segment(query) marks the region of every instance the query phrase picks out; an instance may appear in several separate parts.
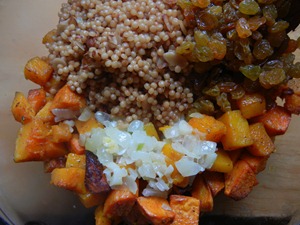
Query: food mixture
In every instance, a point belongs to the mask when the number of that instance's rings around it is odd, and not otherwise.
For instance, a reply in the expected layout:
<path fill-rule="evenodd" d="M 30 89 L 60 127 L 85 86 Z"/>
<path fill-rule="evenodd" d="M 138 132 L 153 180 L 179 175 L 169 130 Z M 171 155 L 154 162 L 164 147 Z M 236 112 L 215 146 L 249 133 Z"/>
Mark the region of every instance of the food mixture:
<path fill-rule="evenodd" d="M 95 207 L 95 225 L 122 224 L 199 224 L 199 213 L 213 211 L 213 197 L 222 192 L 227 196 L 236 200 L 244 199 L 258 183 L 255 175 L 264 170 L 268 159 L 275 150 L 274 138 L 285 133 L 288 128 L 292 114 L 300 114 L 300 63 L 295 61 L 294 53 L 300 46 L 300 39 L 294 40 L 287 35 L 291 28 L 287 21 L 292 1 L 270 0 L 144 0 L 132 1 L 69 0 L 61 6 L 58 26 L 46 34 L 43 41 L 50 54 L 45 57 L 34 57 L 27 62 L 24 71 L 25 78 L 39 85 L 38 89 L 30 90 L 27 96 L 17 91 L 11 109 L 15 119 L 22 124 L 17 140 L 14 158 L 15 162 L 43 161 L 45 173 L 51 173 L 51 183 L 75 193 L 86 208 Z"/>

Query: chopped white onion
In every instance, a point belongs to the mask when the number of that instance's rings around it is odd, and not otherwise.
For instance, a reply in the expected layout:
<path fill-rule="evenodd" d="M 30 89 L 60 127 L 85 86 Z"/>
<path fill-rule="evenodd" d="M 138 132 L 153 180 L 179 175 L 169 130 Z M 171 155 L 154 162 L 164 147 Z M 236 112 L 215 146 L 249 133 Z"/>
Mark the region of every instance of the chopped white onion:
<path fill-rule="evenodd" d="M 204 171 L 204 169 L 200 164 L 196 163 L 188 157 L 185 156 L 176 162 L 175 161 L 175 165 L 180 174 L 185 177 L 193 176 L 197 174 L 202 171 Z"/>
<path fill-rule="evenodd" d="M 107 121 L 110 121 L 110 115 L 104 112 L 97 111 L 95 114 L 95 117 L 98 122 L 102 124 L 103 124 Z"/>
<path fill-rule="evenodd" d="M 78 119 L 80 121 L 87 121 L 91 118 L 93 114 L 91 110 L 87 107 L 86 107 L 81 114 Z"/>
<path fill-rule="evenodd" d="M 80 114 L 80 111 L 76 111 L 68 109 L 64 109 L 57 108 L 53 109 L 51 111 L 55 116 L 54 121 L 56 122 L 60 122 L 60 121 L 76 119 Z"/>

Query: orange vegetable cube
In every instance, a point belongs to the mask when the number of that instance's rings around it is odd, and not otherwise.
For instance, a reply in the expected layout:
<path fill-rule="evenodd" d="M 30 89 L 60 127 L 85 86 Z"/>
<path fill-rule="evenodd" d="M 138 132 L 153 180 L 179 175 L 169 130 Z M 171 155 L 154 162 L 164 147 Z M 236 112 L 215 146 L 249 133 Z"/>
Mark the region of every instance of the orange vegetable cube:
<path fill-rule="evenodd" d="M 148 136 L 152 136 L 156 138 L 158 140 L 160 139 L 156 129 L 153 123 L 149 122 L 150 123 L 146 123 L 144 126 L 144 129 Z"/>
<path fill-rule="evenodd" d="M 45 105 L 47 101 L 46 97 L 46 93 L 44 89 L 40 88 L 41 89 L 35 89 L 29 90 L 27 99 L 28 99 L 29 104 L 31 105 L 35 112 L 35 113 L 39 112 L 41 108 Z"/>
<path fill-rule="evenodd" d="M 193 197 L 186 196 L 182 195 L 171 195 L 170 198 L 170 205 L 172 209 L 175 213 L 175 218 L 172 224 L 173 225 L 197 225 L 199 224 L 200 204 L 200 200 Z"/>
<path fill-rule="evenodd" d="M 76 111 L 81 109 L 85 107 L 86 103 L 85 98 L 82 96 L 72 91 L 68 85 L 66 85 L 60 89 L 56 94 L 53 100 L 52 106 L 51 109 L 57 108 L 64 109 L 68 109 Z"/>
<path fill-rule="evenodd" d="M 226 134 L 222 137 L 221 141 L 223 145 L 224 150 L 234 150 L 252 145 L 253 141 L 251 137 L 250 132 L 248 121 L 244 118 L 239 110 L 235 110 L 233 111 L 229 111 L 223 114 L 219 119 L 220 121 L 224 123 L 227 129 Z"/>
<path fill-rule="evenodd" d="M 91 118 L 86 121 L 81 121 L 77 120 L 75 121 L 75 125 L 79 134 L 83 134 L 89 132 L 91 132 L 92 129 L 97 128 L 103 128 L 103 125 L 96 120 L 94 116 L 91 117 Z"/>
<path fill-rule="evenodd" d="M 64 167 L 68 168 L 72 168 L 72 167 L 84 169 L 86 168 L 86 155 L 78 155 L 74 153 L 69 153 L 67 156 L 66 162 L 66 166 Z"/>
<path fill-rule="evenodd" d="M 213 197 L 217 195 L 224 187 L 225 186 L 224 181 L 224 174 L 219 172 L 205 171 L 203 174 L 204 179 L 210 189 L 213 196 Z"/>
<path fill-rule="evenodd" d="M 224 194 L 236 200 L 240 200 L 246 197 L 251 192 L 253 188 L 259 182 L 257 182 L 255 174 L 251 168 L 248 163 L 242 160 L 239 160 L 234 166 L 233 170 L 229 173 L 225 175 L 225 187 Z"/>
<path fill-rule="evenodd" d="M 189 120 L 189 124 L 200 132 L 206 134 L 206 138 L 205 139 L 210 141 L 219 142 L 226 132 L 226 127 L 222 122 L 217 120 L 213 117 L 211 116 L 203 115 L 203 117 L 199 118 L 192 118 Z"/>
<path fill-rule="evenodd" d="M 213 210 L 213 197 L 211 191 L 209 187 L 206 183 L 202 175 L 200 174 L 198 174 L 195 179 L 192 185 L 192 189 L 191 193 L 192 197 L 196 198 L 200 200 L 200 211 L 207 212 L 209 212 Z"/>
<path fill-rule="evenodd" d="M 72 139 L 72 134 L 68 125 L 62 122 L 57 125 L 53 125 L 52 128 L 52 130 L 53 142 L 58 143 L 63 142 L 67 142 Z"/>
<path fill-rule="evenodd" d="M 96 208 L 95 213 L 95 225 L 111 225 L 112 223 L 112 222 L 109 218 L 105 216 L 103 211 L 104 209 L 103 210 L 103 205 L 100 205 Z"/>
<path fill-rule="evenodd" d="M 80 194 L 85 194 L 87 191 L 85 185 L 85 171 L 84 169 L 72 167 L 73 168 L 57 168 L 52 171 L 51 176 L 51 184 L 55 184 L 54 185 L 74 192 Z"/>
<path fill-rule="evenodd" d="M 231 159 L 228 154 L 228 153 L 221 149 L 220 148 L 217 152 L 216 150 L 217 157 L 213 164 L 213 166 L 208 170 L 218 172 L 227 173 L 231 171 L 233 167 L 233 164 Z"/>
<path fill-rule="evenodd" d="M 19 123 L 25 124 L 31 121 L 35 115 L 35 111 L 34 110 L 22 92 L 16 92 L 15 95 L 13 102 L 11 106 L 11 110 L 14 117 L 16 121 L 21 122 Z"/>
<path fill-rule="evenodd" d="M 73 134 L 71 139 L 68 143 L 68 148 L 70 152 L 80 155 L 85 153 L 85 148 L 79 144 L 79 135 L 77 134 Z"/>
<path fill-rule="evenodd" d="M 14 157 L 15 162 L 34 161 L 43 161 L 66 155 L 67 149 L 63 143 L 54 143 L 50 135 L 51 133 L 50 126 L 35 118 L 34 120 L 22 126 L 19 132 L 18 137 L 16 141 L 16 146 L 15 150 Z"/>
<path fill-rule="evenodd" d="M 104 207 L 103 212 L 105 216 L 109 218 L 113 218 L 122 216 L 126 216 L 131 210 L 135 203 L 137 198 L 137 195 L 132 193 L 130 190 L 124 187 L 124 188 L 116 190 L 112 190 L 109 194 L 104 204 Z"/>
<path fill-rule="evenodd" d="M 156 225 L 171 224 L 175 218 L 175 214 L 172 210 L 170 206 L 168 201 L 166 199 L 158 197 L 137 197 L 137 202 L 142 213 L 151 223 L 152 224 Z"/>
<path fill-rule="evenodd" d="M 38 57 L 37 57 L 30 59 L 26 64 L 24 70 L 24 72 L 25 78 L 30 80 L 33 82 L 42 86 L 46 84 L 47 82 L 51 77 L 53 72 L 53 68 L 45 61 Z"/>
<path fill-rule="evenodd" d="M 251 93 L 246 94 L 236 102 L 241 112 L 242 116 L 247 119 L 252 118 L 256 116 L 261 115 L 266 111 L 266 101 L 264 96 L 258 93 Z"/>
<path fill-rule="evenodd" d="M 271 154 L 275 149 L 275 146 L 272 140 L 267 133 L 262 123 L 257 123 L 250 125 L 250 130 L 251 136 L 253 140 L 253 144 L 252 145 L 248 147 L 248 150 L 252 155 L 257 156 L 267 156 Z"/>
<path fill-rule="evenodd" d="M 260 157 L 252 155 L 246 152 L 244 152 L 241 156 L 241 158 L 239 159 L 246 161 L 251 168 L 255 174 L 257 174 L 265 169 L 267 162 L 268 158 L 269 158 L 268 156 L 264 157 Z"/>
<path fill-rule="evenodd" d="M 36 114 L 35 118 L 36 118 L 44 122 L 50 123 L 52 124 L 54 123 L 54 119 L 55 117 L 53 113 L 51 111 L 52 104 L 52 100 L 49 100 L 43 108 Z"/>
<path fill-rule="evenodd" d="M 44 161 L 44 172 L 46 173 L 50 173 L 56 168 L 64 168 L 66 163 L 66 158 L 64 156 Z"/>
<path fill-rule="evenodd" d="M 162 150 L 162 153 L 166 156 L 165 160 L 168 166 L 171 165 L 172 165 L 174 169 L 171 175 L 171 177 L 173 180 L 173 184 L 180 187 L 185 187 L 187 186 L 189 182 L 189 178 L 188 177 L 184 177 L 180 174 L 175 165 L 175 162 L 179 160 L 183 157 L 183 154 L 178 152 L 171 147 L 173 146 L 169 143 L 168 143 L 166 144 L 165 144 Z"/>
<path fill-rule="evenodd" d="M 255 118 L 254 117 L 254 122 L 262 122 L 268 134 L 271 136 L 281 135 L 285 133 L 287 130 L 291 120 L 291 113 L 286 109 L 280 106 L 275 106 L 277 107 L 272 108 L 262 115 Z"/>
<path fill-rule="evenodd" d="M 103 193 L 99 194 L 95 194 L 87 192 L 87 193 L 83 194 L 79 194 L 78 193 L 79 199 L 83 205 L 87 208 L 90 208 L 99 205 L 103 205 L 107 196 L 107 195 Z"/>

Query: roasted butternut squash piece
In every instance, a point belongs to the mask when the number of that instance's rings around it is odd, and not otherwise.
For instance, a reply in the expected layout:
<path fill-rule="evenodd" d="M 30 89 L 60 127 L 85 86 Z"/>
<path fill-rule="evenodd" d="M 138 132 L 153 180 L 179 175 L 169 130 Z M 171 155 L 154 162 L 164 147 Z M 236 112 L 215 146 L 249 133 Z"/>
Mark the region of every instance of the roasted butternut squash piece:
<path fill-rule="evenodd" d="M 70 167 L 72 168 L 57 168 L 52 171 L 51 176 L 51 184 L 74 192 L 78 194 L 83 194 L 87 193 L 87 191 L 85 187 L 85 170 L 80 168 Z"/>
<path fill-rule="evenodd" d="M 70 141 L 72 137 L 72 132 L 71 134 L 70 127 L 66 124 L 61 122 L 57 125 L 53 125 L 52 128 L 52 137 L 53 142 L 57 143 L 66 142 Z"/>
<path fill-rule="evenodd" d="M 143 215 L 152 223 L 150 224 L 159 225 L 163 225 L 172 224 L 173 221 L 175 217 L 175 214 L 171 208 L 168 201 L 165 199 L 159 197 L 155 197 L 151 196 L 153 197 L 139 197 L 137 198 L 137 202 Z"/>
<path fill-rule="evenodd" d="M 223 145 L 224 150 L 234 150 L 249 146 L 253 144 L 253 141 L 251 137 L 250 132 L 248 121 L 244 118 L 239 110 L 235 110 L 233 111 L 229 111 L 223 114 L 219 119 L 220 121 L 224 123 L 227 129 L 226 130 L 226 134 L 222 137 L 221 141 Z"/>
<path fill-rule="evenodd" d="M 46 122 L 52 124 L 54 123 L 54 119 L 55 117 L 53 113 L 51 112 L 52 100 L 49 100 L 39 112 L 37 113 L 35 118 L 36 118 L 44 122 Z"/>
<path fill-rule="evenodd" d="M 257 156 L 267 156 L 271 154 L 275 149 L 275 146 L 273 142 L 267 133 L 262 123 L 257 123 L 250 125 L 250 132 L 253 143 L 252 145 L 248 147 L 248 150 L 252 155 Z"/>
<path fill-rule="evenodd" d="M 224 189 L 225 184 L 224 183 L 224 174 L 222 173 L 209 171 L 205 171 L 203 174 L 204 179 L 206 183 L 210 189 L 213 196 L 213 197 L 217 195 L 222 189 Z"/>
<path fill-rule="evenodd" d="M 223 123 L 223 122 L 216 120 L 214 117 L 210 116 L 204 115 L 200 118 L 192 118 L 189 120 L 189 124 L 200 132 L 206 134 L 205 139 L 209 141 L 219 142 L 226 132 L 226 127 Z"/>
<path fill-rule="evenodd" d="M 80 202 L 87 208 L 90 208 L 99 205 L 103 205 L 107 196 L 105 193 L 97 194 L 95 194 L 88 192 L 84 194 L 78 194 Z"/>
<path fill-rule="evenodd" d="M 130 190 L 124 187 L 124 188 L 119 189 L 117 190 L 113 190 L 109 193 L 107 198 L 104 204 L 104 209 L 103 211 L 105 216 L 109 218 L 113 218 L 122 216 L 126 216 L 131 210 L 135 203 L 137 198 L 137 195 L 132 193 Z"/>
<path fill-rule="evenodd" d="M 217 157 L 212 166 L 212 167 L 208 170 L 218 172 L 227 173 L 231 171 L 233 167 L 233 164 L 231 159 L 228 154 L 228 153 L 221 149 L 218 149 L 218 151 L 216 151 Z"/>
<path fill-rule="evenodd" d="M 162 153 L 166 156 L 165 160 L 168 166 L 171 165 L 172 165 L 174 169 L 171 175 L 171 177 L 173 180 L 173 184 L 179 187 L 183 187 L 182 188 L 187 186 L 189 182 L 189 178 L 188 177 L 184 177 L 180 174 L 175 165 L 175 162 L 179 160 L 183 157 L 183 154 L 178 152 L 177 151 L 173 149 L 171 144 L 167 143 L 168 144 L 165 144 L 162 150 Z"/>
<path fill-rule="evenodd" d="M 16 142 L 16 147 L 14 157 L 15 162 L 34 161 L 43 161 L 55 158 L 66 155 L 67 149 L 63 143 L 56 143 L 52 141 L 51 135 L 51 131 L 50 126 L 44 123 L 38 119 L 34 119 L 34 120 L 22 126 L 19 132 Z"/>
<path fill-rule="evenodd" d="M 66 166 L 64 167 L 68 168 L 72 168 L 72 167 L 84 169 L 86 168 L 86 156 L 84 155 L 78 155 L 74 153 L 69 153 L 67 156 L 66 162 Z"/>
<path fill-rule="evenodd" d="M 86 121 L 82 121 L 76 120 L 75 123 L 76 128 L 79 134 L 83 134 L 89 132 L 91 132 L 92 129 L 97 128 L 103 128 L 103 125 L 97 121 L 94 117 L 93 115 L 91 118 Z"/>
<path fill-rule="evenodd" d="M 172 225 L 197 225 L 199 224 L 200 204 L 200 200 L 193 197 L 186 196 L 182 195 L 171 195 L 170 198 L 170 205 L 172 209 L 175 213 L 175 217 L 173 222 Z"/>
<path fill-rule="evenodd" d="M 257 182 L 255 174 L 247 162 L 243 160 L 239 160 L 234 166 L 233 170 L 229 173 L 225 175 L 225 187 L 224 194 L 228 196 L 235 200 L 240 200 L 246 197 L 251 192 L 253 188 L 259 182 Z"/>
<path fill-rule="evenodd" d="M 25 78 L 30 80 L 35 83 L 42 86 L 46 84 L 48 80 L 52 77 L 53 69 L 47 62 L 38 57 L 34 57 L 27 62 L 25 66 L 24 71 Z"/>
<path fill-rule="evenodd" d="M 192 197 L 196 198 L 200 200 L 200 211 L 203 212 L 209 212 L 213 210 L 213 197 L 211 191 L 209 187 L 206 183 L 202 175 L 200 174 L 198 174 L 195 179 L 192 185 L 192 189 L 191 193 Z"/>
<path fill-rule="evenodd" d="M 262 115 L 266 110 L 266 101 L 264 96 L 258 93 L 250 93 L 246 94 L 236 102 L 241 112 L 242 116 L 247 119 L 252 118 L 256 116 Z"/>
<path fill-rule="evenodd" d="M 30 104 L 35 112 L 36 113 L 40 111 L 40 110 L 46 103 L 47 102 L 46 93 L 44 89 L 40 88 L 41 89 L 35 89 L 29 90 L 27 99 L 28 99 L 29 104 Z"/>
<path fill-rule="evenodd" d="M 68 109 L 76 111 L 81 109 L 85 107 L 86 104 L 85 99 L 84 97 L 74 92 L 70 89 L 68 85 L 65 85 L 57 92 L 53 100 L 53 102 L 51 108 L 52 109 L 58 108 L 63 109 Z"/>
<path fill-rule="evenodd" d="M 16 121 L 21 122 L 19 123 L 25 124 L 31 121 L 35 115 L 35 111 L 34 110 L 22 92 L 16 92 L 15 95 L 13 102 L 11 106 L 11 110 L 14 117 Z"/>
<path fill-rule="evenodd" d="M 271 136 L 281 135 L 285 133 L 287 130 L 291 120 L 291 113 L 286 109 L 280 106 L 275 106 L 277 107 L 272 108 L 262 115 L 255 118 L 254 117 L 254 122 L 262 122 L 268 134 Z"/>

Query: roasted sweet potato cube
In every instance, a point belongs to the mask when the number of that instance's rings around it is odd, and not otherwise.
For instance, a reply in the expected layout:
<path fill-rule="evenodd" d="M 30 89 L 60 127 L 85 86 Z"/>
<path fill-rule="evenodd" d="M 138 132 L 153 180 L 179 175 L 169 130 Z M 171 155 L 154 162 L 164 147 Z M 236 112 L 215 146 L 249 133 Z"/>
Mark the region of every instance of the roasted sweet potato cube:
<path fill-rule="evenodd" d="M 206 182 L 201 174 L 198 174 L 195 179 L 192 185 L 192 197 L 196 198 L 200 200 L 200 211 L 203 212 L 208 212 L 212 211 L 213 207 L 213 197 L 210 189 Z"/>
<path fill-rule="evenodd" d="M 22 92 L 16 92 L 15 95 L 13 102 L 11 106 L 11 110 L 14 117 L 16 121 L 21 122 L 19 123 L 25 124 L 31 121 L 35 115 L 35 111 L 34 110 Z"/>
<path fill-rule="evenodd" d="M 91 132 L 92 129 L 97 128 L 103 128 L 103 125 L 96 120 L 94 116 L 91 117 L 91 118 L 86 121 L 82 121 L 76 120 L 75 123 L 76 128 L 79 134 L 83 134 L 89 132 Z"/>
<path fill-rule="evenodd" d="M 74 153 L 69 153 L 67 156 L 66 162 L 66 166 L 64 167 L 69 168 L 73 167 L 78 168 L 85 169 L 86 167 L 86 156 L 84 155 L 78 155 Z"/>
<path fill-rule="evenodd" d="M 300 95 L 292 94 L 293 95 L 289 95 L 285 96 L 285 100 L 284 107 L 285 108 L 291 112 L 292 113 L 298 115 L 300 114 Z"/>
<path fill-rule="evenodd" d="M 39 112 L 42 107 L 46 104 L 47 100 L 46 95 L 46 91 L 44 89 L 40 88 L 38 89 L 33 89 L 29 90 L 27 99 L 28 99 L 29 104 L 30 104 L 35 112 L 35 113 Z"/>
<path fill-rule="evenodd" d="M 235 200 L 240 200 L 246 197 L 252 190 L 255 185 L 257 185 L 256 175 L 255 174 L 247 162 L 243 160 L 239 160 L 234 166 L 233 170 L 229 173 L 225 175 L 225 187 L 224 194 L 228 196 Z"/>
<path fill-rule="evenodd" d="M 137 202 L 143 215 L 152 223 L 150 224 L 158 225 L 162 225 L 171 224 L 175 218 L 175 214 L 172 210 L 167 200 L 159 197 L 142 197 L 142 196 L 137 198 Z"/>
<path fill-rule="evenodd" d="M 88 192 L 83 194 L 79 194 L 78 193 L 79 199 L 83 205 L 87 208 L 90 208 L 99 205 L 103 205 L 107 196 L 107 193 L 95 194 Z"/>
<path fill-rule="evenodd" d="M 189 120 L 189 124 L 200 132 L 205 134 L 205 139 L 209 141 L 219 142 L 226 132 L 226 127 L 222 122 L 217 120 L 213 117 L 211 116 L 203 115 L 202 117 L 198 118 L 192 118 Z"/>
<path fill-rule="evenodd" d="M 227 129 L 226 134 L 222 137 L 221 141 L 223 145 L 224 150 L 234 150 L 249 146 L 253 144 L 253 141 L 250 134 L 249 126 L 248 121 L 244 118 L 239 110 L 235 110 L 233 111 L 229 111 L 223 114 L 219 119 L 220 121 L 224 123 Z"/>
<path fill-rule="evenodd" d="M 233 164 L 231 159 L 228 153 L 225 151 L 221 149 L 218 149 L 218 151 L 216 151 L 217 157 L 212 166 L 209 170 L 212 171 L 218 172 L 227 173 L 231 171 L 233 167 Z"/>
<path fill-rule="evenodd" d="M 197 225 L 199 224 L 200 204 L 200 200 L 193 197 L 186 196 L 182 195 L 171 195 L 170 198 L 170 205 L 172 209 L 175 214 L 175 218 L 172 224 L 173 225 Z"/>
<path fill-rule="evenodd" d="M 85 147 L 80 145 L 79 142 L 79 135 L 77 134 L 73 134 L 71 139 L 68 143 L 68 148 L 70 152 L 80 155 L 85 153 Z"/>
<path fill-rule="evenodd" d="M 80 168 L 76 168 L 72 167 L 73 168 L 57 168 L 52 171 L 51 176 L 51 184 L 55 184 L 54 185 L 74 192 L 79 194 L 83 194 L 87 193 L 87 191 L 85 187 L 85 170 Z"/>
<path fill-rule="evenodd" d="M 232 151 L 228 151 L 228 154 L 232 161 L 233 165 L 238 161 L 240 157 L 244 150 L 245 149 L 237 149 L 239 150 Z"/>
<path fill-rule="evenodd" d="M 72 137 L 72 133 L 71 133 L 69 125 L 66 124 L 62 122 L 57 125 L 53 125 L 52 128 L 52 137 L 53 142 L 57 143 L 66 142 L 70 141 Z"/>
<path fill-rule="evenodd" d="M 244 118 L 248 119 L 263 114 L 266 110 L 266 101 L 264 96 L 258 93 L 247 93 L 241 98 L 237 101 L 237 104 L 240 111 Z"/>
<path fill-rule="evenodd" d="M 275 146 L 272 140 L 267 133 L 262 123 L 256 123 L 250 125 L 250 129 L 251 137 L 253 141 L 253 143 L 252 145 L 248 147 L 248 151 L 251 152 L 252 155 L 257 156 L 266 156 L 270 155 L 275 149 Z"/>
<path fill-rule="evenodd" d="M 280 106 L 276 106 L 265 113 L 264 114 L 253 119 L 255 123 L 256 122 L 262 122 L 267 132 L 270 136 L 282 135 L 286 132 L 289 126 L 291 119 L 291 113 L 286 109 Z"/>
<path fill-rule="evenodd" d="M 60 109 L 68 109 L 76 111 L 81 109 L 85 107 L 86 103 L 85 98 L 82 96 L 72 91 L 68 85 L 65 85 L 57 92 L 53 100 L 52 106 L 51 109 L 59 108 Z"/>
<path fill-rule="evenodd" d="M 137 203 L 133 206 L 133 207 L 129 214 L 124 218 L 126 224 L 132 224 L 145 225 L 149 225 L 150 223 L 148 219 L 143 215 Z"/>
<path fill-rule="evenodd" d="M 30 80 L 33 82 L 42 86 L 46 84 L 49 79 L 51 78 L 53 71 L 53 69 L 50 64 L 38 57 L 37 57 L 30 59 L 26 64 L 24 70 L 24 72 L 25 78 Z"/>
<path fill-rule="evenodd" d="M 241 155 L 240 159 L 246 161 L 249 165 L 255 174 L 257 174 L 265 169 L 269 156 L 261 157 L 252 155 L 247 152 L 245 152 Z"/>
<path fill-rule="evenodd" d="M 117 217 L 126 216 L 132 209 L 137 199 L 137 195 L 132 193 L 130 190 L 125 187 L 117 190 L 113 190 L 109 193 L 107 198 L 104 204 L 104 209 L 103 211 L 105 216 L 109 218 L 113 218 Z"/>
<path fill-rule="evenodd" d="M 224 189 L 225 184 L 224 183 L 224 174 L 219 172 L 205 171 L 203 174 L 204 179 L 206 183 L 210 189 L 213 196 L 213 197 L 217 195 L 222 189 Z"/>
<path fill-rule="evenodd" d="M 22 126 L 19 132 L 16 142 L 16 146 L 15 150 L 14 157 L 15 162 L 34 161 L 43 161 L 51 159 L 66 155 L 67 149 L 63 143 L 54 143 L 50 135 L 51 131 L 50 126 L 37 119 L 35 119 L 30 122 Z"/>

